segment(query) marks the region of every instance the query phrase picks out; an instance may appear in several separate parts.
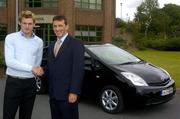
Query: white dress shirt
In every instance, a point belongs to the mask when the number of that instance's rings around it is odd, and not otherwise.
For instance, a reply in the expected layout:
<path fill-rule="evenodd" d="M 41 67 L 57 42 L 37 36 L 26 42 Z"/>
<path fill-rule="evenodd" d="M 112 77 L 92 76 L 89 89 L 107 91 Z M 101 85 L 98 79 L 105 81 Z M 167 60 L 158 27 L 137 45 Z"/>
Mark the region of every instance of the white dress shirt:
<path fill-rule="evenodd" d="M 60 39 L 58 38 L 57 37 L 57 41 L 58 39 L 61 40 L 60 44 L 61 46 L 68 35 L 68 33 L 64 34 Z"/>
<path fill-rule="evenodd" d="M 5 60 L 7 68 L 6 73 L 8 75 L 20 77 L 29 78 L 35 77 L 34 76 L 32 72 L 32 67 L 35 66 L 40 66 L 42 58 L 43 48 L 43 43 L 42 39 L 38 37 L 33 33 L 32 37 L 28 38 L 25 37 L 23 33 L 24 32 L 19 31 L 19 32 L 12 33 L 6 36 L 5 41 Z"/>

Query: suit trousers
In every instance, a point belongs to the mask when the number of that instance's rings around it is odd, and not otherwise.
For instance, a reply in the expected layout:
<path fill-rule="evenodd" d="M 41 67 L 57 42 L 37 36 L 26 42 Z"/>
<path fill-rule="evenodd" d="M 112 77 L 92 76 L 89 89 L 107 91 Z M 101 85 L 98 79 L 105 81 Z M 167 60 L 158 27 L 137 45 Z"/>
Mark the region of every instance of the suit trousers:
<path fill-rule="evenodd" d="M 50 101 L 51 115 L 52 119 L 79 119 L 78 104 L 78 102 L 72 103 L 72 104 L 67 101 L 61 100 L 63 101 L 59 100 L 56 100 L 51 98 Z"/>
<path fill-rule="evenodd" d="M 19 107 L 19 119 L 31 119 L 32 111 L 36 95 L 36 91 L 37 87 L 36 86 L 36 82 L 34 78 L 22 79 L 16 78 L 9 76 L 7 76 L 6 86 L 5 89 L 4 97 L 3 114 L 3 119 L 14 119 L 17 111 Z"/>

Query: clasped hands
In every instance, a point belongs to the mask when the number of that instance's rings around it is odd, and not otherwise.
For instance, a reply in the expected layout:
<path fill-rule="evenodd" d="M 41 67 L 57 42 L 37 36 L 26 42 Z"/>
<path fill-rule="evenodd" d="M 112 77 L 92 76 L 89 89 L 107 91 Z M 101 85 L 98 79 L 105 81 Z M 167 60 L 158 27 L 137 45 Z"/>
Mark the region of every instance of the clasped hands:
<path fill-rule="evenodd" d="M 36 76 L 42 76 L 44 73 L 43 68 L 39 66 L 34 67 L 32 69 L 32 73 Z"/>

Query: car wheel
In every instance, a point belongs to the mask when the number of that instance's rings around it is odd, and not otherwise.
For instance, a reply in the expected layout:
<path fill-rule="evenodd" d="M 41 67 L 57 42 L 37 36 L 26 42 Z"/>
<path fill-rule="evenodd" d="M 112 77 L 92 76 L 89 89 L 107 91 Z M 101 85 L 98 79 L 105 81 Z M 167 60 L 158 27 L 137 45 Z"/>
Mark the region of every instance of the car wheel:
<path fill-rule="evenodd" d="M 40 91 L 41 87 L 41 79 L 39 77 L 35 77 L 37 89 L 37 92 Z"/>
<path fill-rule="evenodd" d="M 115 86 L 110 85 L 105 87 L 101 90 L 100 95 L 100 104 L 102 108 L 105 112 L 111 113 L 114 114 L 112 113 L 117 113 L 122 111 L 124 107 L 124 104 L 121 92 L 120 91 L 116 86 Z"/>
<path fill-rule="evenodd" d="M 44 94 L 45 92 L 45 88 L 40 78 L 36 78 L 36 82 L 37 90 L 37 94 Z"/>

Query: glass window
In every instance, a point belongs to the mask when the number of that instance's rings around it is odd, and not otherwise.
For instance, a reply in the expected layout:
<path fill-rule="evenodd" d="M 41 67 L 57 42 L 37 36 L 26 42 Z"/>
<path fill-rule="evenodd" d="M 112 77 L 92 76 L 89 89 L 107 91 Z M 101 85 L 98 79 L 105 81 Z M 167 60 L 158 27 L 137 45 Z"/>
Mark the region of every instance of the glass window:
<path fill-rule="evenodd" d="M 102 0 L 75 0 L 75 6 L 78 8 L 91 9 L 101 10 L 102 9 L 101 5 L 102 7 Z"/>
<path fill-rule="evenodd" d="M 0 7 L 6 7 L 6 0 L 0 0 Z"/>
<path fill-rule="evenodd" d="M 89 4 L 87 3 L 82 3 L 82 8 L 87 8 L 88 9 L 89 8 Z"/>
<path fill-rule="evenodd" d="M 77 2 L 75 2 L 75 6 L 78 8 L 81 8 L 81 3 Z"/>
<path fill-rule="evenodd" d="M 102 4 L 102 1 L 101 0 L 97 0 L 97 4 Z"/>
<path fill-rule="evenodd" d="M 89 7 L 91 9 L 96 9 L 96 4 L 90 4 Z"/>
<path fill-rule="evenodd" d="M 79 9 L 80 6 L 81 9 L 81 0 L 75 0 L 75 7 L 76 5 Z"/>
<path fill-rule="evenodd" d="M 96 37 L 96 32 L 94 31 L 89 31 L 89 36 Z"/>
<path fill-rule="evenodd" d="M 98 31 L 102 31 L 102 27 L 96 27 L 97 32 Z"/>
<path fill-rule="evenodd" d="M 42 5 L 42 7 L 57 7 L 57 2 L 58 4 L 57 0 L 43 0 Z"/>
<path fill-rule="evenodd" d="M 96 2 L 96 0 L 90 0 L 90 4 L 93 3 L 95 4 Z"/>
<path fill-rule="evenodd" d="M 97 5 L 97 10 L 101 10 L 101 5 Z"/>
<path fill-rule="evenodd" d="M 89 26 L 89 30 L 91 31 L 95 31 L 96 27 L 94 26 Z"/>
<path fill-rule="evenodd" d="M 90 55 L 86 52 L 84 53 L 85 57 L 85 70 L 92 70 L 92 61 Z"/>
<path fill-rule="evenodd" d="M 26 0 L 27 6 L 30 7 L 41 7 L 41 0 Z"/>
<path fill-rule="evenodd" d="M 89 36 L 89 32 L 87 31 L 82 31 L 82 36 Z"/>
<path fill-rule="evenodd" d="M 108 44 L 110 45 L 95 46 L 91 46 L 87 47 L 89 46 L 86 47 L 91 51 L 98 57 L 104 61 L 109 64 L 118 64 L 122 65 L 120 64 L 131 63 L 137 63 L 141 61 L 140 59 L 127 52 L 124 50 L 117 47 L 113 45 L 112 45 Z"/>
<path fill-rule="evenodd" d="M 45 7 L 46 8 L 57 7 L 58 0 L 26 0 L 26 6 L 29 7 L 34 7 L 32 8 L 39 7 Z"/>
<path fill-rule="evenodd" d="M 99 10 L 103 8 L 101 7 L 102 5 L 102 1 L 101 0 L 97 0 L 97 8 L 95 8 Z"/>
<path fill-rule="evenodd" d="M 43 39 L 44 45 L 44 46 L 48 46 L 50 43 L 50 42 L 55 40 L 56 39 L 55 35 L 53 31 L 52 24 L 35 24 L 40 27 L 35 28 L 35 31 L 36 35 Z"/>
<path fill-rule="evenodd" d="M 75 31 L 75 36 L 81 36 L 81 32 L 79 31 Z"/>
<path fill-rule="evenodd" d="M 81 31 L 88 31 L 88 27 L 86 26 L 81 26 L 80 29 L 81 27 Z"/>
<path fill-rule="evenodd" d="M 90 42 L 95 42 L 102 41 L 102 30 L 103 32 L 102 27 L 96 26 L 90 26 L 78 25 L 76 26 L 75 37 L 77 38 L 83 40 L 81 41 Z"/>
<path fill-rule="evenodd" d="M 3 24 L 0 24 L 0 41 L 4 41 L 7 34 L 7 25 Z"/>

